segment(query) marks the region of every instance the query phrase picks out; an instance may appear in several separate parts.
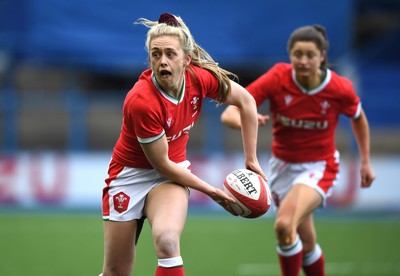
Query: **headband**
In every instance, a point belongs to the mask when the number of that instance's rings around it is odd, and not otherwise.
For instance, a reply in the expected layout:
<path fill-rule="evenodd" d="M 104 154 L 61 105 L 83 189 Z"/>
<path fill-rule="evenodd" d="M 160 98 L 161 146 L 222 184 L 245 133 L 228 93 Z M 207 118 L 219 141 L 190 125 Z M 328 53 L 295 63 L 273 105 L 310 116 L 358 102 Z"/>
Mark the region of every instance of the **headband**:
<path fill-rule="evenodd" d="M 174 16 L 168 13 L 162 13 L 159 18 L 158 23 L 164 23 L 170 26 L 172 26 L 176 27 L 180 26 L 180 24 Z"/>

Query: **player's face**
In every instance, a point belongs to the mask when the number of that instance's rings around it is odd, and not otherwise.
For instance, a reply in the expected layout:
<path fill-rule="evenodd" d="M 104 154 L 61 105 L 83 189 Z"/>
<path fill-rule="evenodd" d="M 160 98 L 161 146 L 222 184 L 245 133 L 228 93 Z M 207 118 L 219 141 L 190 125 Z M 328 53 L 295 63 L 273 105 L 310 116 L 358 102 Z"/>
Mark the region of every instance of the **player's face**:
<path fill-rule="evenodd" d="M 164 36 L 156 37 L 150 41 L 149 54 L 150 66 L 156 77 L 158 84 L 166 91 L 177 98 L 178 98 L 182 87 L 183 77 L 186 67 L 190 64 L 191 58 L 190 56 L 185 54 L 179 39 L 177 36 Z"/>
<path fill-rule="evenodd" d="M 314 42 L 304 41 L 297 41 L 293 46 L 290 52 L 290 59 L 293 66 L 296 72 L 296 76 L 298 79 L 311 78 L 318 75 L 320 66 L 324 59 L 323 53 L 319 50 Z"/>

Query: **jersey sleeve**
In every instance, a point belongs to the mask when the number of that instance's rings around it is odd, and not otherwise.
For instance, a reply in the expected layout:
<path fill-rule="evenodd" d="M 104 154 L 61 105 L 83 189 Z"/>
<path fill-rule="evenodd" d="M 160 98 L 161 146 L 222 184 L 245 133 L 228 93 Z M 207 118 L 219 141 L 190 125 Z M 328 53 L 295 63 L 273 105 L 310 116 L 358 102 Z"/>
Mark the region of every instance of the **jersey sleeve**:
<path fill-rule="evenodd" d="M 276 90 L 279 84 L 279 71 L 282 66 L 281 64 L 277 64 L 270 69 L 255 80 L 246 87 L 246 88 L 254 98 L 256 102 L 257 106 L 259 106 L 267 99 L 268 99 L 271 93 Z"/>
<path fill-rule="evenodd" d="M 343 86 L 341 91 L 343 91 L 342 113 L 351 118 L 357 118 L 360 116 L 361 112 L 361 102 L 359 97 L 356 93 L 353 87 L 353 85 L 351 81 L 343 77 L 342 76 L 342 81 L 341 83 Z"/>
<path fill-rule="evenodd" d="M 212 99 L 215 100 L 218 98 L 219 88 L 219 84 L 217 78 L 209 71 L 205 69 L 194 66 L 191 66 L 192 70 L 195 75 L 194 79 L 196 79 L 200 82 L 202 89 L 203 97 L 207 97 Z"/>
<path fill-rule="evenodd" d="M 137 140 L 141 143 L 150 143 L 158 139 L 164 135 L 165 131 L 162 122 L 163 122 L 161 113 L 157 111 L 157 105 L 153 104 L 148 104 L 144 99 L 138 99 L 132 103 L 128 106 L 126 106 L 126 110 L 124 112 L 124 120 L 129 119 L 132 123 L 133 131 L 136 135 Z"/>

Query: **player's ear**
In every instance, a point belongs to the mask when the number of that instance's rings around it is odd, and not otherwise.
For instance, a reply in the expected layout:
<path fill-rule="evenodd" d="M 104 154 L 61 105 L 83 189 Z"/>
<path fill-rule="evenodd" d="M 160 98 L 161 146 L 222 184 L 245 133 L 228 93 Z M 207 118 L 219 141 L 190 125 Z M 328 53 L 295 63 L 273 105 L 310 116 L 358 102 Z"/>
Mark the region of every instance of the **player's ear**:
<path fill-rule="evenodd" d="M 188 64 L 190 64 L 192 59 L 191 55 L 186 55 L 185 65 L 186 67 L 190 65 Z"/>
<path fill-rule="evenodd" d="M 323 49 L 322 53 L 321 57 L 322 55 L 321 60 L 321 64 L 325 62 L 326 60 L 326 56 L 327 52 L 328 51 L 324 50 Z"/>

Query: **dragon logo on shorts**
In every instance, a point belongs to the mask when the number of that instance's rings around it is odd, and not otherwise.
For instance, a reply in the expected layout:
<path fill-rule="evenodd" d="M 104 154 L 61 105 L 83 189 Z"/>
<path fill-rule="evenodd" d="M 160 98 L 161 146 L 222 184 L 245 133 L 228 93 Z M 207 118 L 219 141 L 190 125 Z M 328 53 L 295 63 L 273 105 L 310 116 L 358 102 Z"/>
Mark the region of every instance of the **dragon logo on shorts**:
<path fill-rule="evenodd" d="M 128 208 L 130 197 L 123 192 L 119 192 L 119 193 L 113 196 L 114 208 L 118 213 L 120 213 L 125 212 Z"/>

